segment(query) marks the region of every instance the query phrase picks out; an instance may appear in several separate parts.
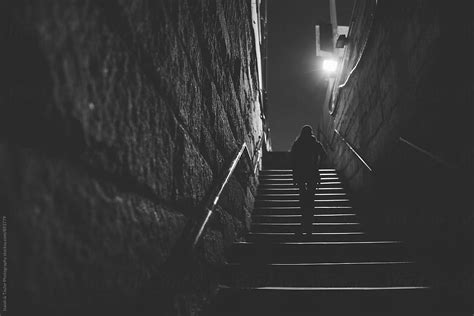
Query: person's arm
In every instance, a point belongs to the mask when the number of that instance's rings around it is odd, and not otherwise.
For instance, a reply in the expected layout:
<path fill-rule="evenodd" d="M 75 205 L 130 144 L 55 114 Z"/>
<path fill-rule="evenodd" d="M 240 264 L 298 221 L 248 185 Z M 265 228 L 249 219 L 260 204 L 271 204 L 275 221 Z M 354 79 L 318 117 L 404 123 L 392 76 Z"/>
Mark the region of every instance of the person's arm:
<path fill-rule="evenodd" d="M 293 143 L 290 150 L 290 159 L 291 169 L 292 173 L 293 183 L 296 184 L 295 179 L 295 164 L 296 166 L 295 157 L 296 153 L 295 152 L 295 143 Z"/>

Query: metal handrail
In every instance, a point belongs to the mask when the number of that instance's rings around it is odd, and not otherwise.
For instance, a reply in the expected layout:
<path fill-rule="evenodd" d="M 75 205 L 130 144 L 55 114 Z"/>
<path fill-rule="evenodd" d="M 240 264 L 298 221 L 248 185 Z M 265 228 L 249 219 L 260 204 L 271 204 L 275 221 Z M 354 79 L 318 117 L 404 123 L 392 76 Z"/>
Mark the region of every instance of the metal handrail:
<path fill-rule="evenodd" d="M 245 141 L 238 152 L 233 159 L 222 181 L 214 189 L 212 193 L 209 197 L 204 207 L 207 212 L 205 217 L 196 234 L 192 242 L 192 249 L 194 249 L 200 240 L 204 231 L 215 208 L 218 202 L 223 191 L 234 171 L 244 152 L 246 153 L 251 163 L 256 165 L 254 170 L 253 168 L 252 170 L 255 175 L 258 164 L 258 159 L 254 162 L 250 154 L 247 146 Z M 263 139 L 264 138 L 260 137 L 259 143 L 256 147 L 254 155 L 259 151 L 263 143 Z"/>
<path fill-rule="evenodd" d="M 337 129 L 334 129 L 334 131 L 342 140 L 356 156 L 364 165 L 369 171 L 373 173 L 374 171 L 362 157 L 351 145 L 340 133 Z"/>
<path fill-rule="evenodd" d="M 399 140 L 403 143 L 407 144 L 408 145 L 419 152 L 420 152 L 432 159 L 434 161 L 442 165 L 447 168 L 454 169 L 457 167 L 447 162 L 441 158 L 426 150 L 410 142 L 404 138 L 399 136 Z"/>

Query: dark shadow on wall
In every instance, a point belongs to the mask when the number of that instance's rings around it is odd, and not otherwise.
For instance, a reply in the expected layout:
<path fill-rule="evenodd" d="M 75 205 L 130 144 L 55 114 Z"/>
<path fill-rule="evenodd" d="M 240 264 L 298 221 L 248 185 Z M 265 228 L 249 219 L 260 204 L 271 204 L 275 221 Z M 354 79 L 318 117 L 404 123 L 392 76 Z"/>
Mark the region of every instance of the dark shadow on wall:
<path fill-rule="evenodd" d="M 376 173 L 365 172 L 365 184 L 370 183 L 370 189 L 353 191 L 351 196 L 361 217 L 361 221 L 370 234 L 379 238 L 405 241 L 411 255 L 423 267 L 425 275 L 431 282 L 430 286 L 436 291 L 439 300 L 453 310 L 473 310 L 470 295 L 474 289 L 474 283 L 472 277 L 472 268 L 474 264 L 473 251 L 474 247 L 473 230 L 474 224 L 472 212 L 474 206 L 471 192 L 474 182 L 462 169 L 448 168 L 427 158 L 422 154 L 400 143 L 394 147 L 389 160 L 376 166 Z"/>

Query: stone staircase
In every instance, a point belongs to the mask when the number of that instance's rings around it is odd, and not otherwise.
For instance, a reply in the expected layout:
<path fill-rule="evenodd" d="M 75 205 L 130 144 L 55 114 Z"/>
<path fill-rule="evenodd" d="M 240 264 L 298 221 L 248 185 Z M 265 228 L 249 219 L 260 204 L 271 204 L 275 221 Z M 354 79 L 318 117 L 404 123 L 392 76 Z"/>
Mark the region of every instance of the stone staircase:
<path fill-rule="evenodd" d="M 223 269 L 219 291 L 213 303 L 204 311 L 203 315 L 430 315 L 437 314 L 437 306 L 428 282 L 413 259 L 413 255 L 402 242 L 367 235 L 337 173 L 333 168 L 319 169 L 321 181 L 316 190 L 312 232 L 311 236 L 302 236 L 297 233 L 301 223 L 298 188 L 293 185 L 291 169 L 269 169 L 261 171 L 257 197 L 253 214 L 251 228 L 244 241 L 235 242 L 227 258 L 228 262 Z"/>

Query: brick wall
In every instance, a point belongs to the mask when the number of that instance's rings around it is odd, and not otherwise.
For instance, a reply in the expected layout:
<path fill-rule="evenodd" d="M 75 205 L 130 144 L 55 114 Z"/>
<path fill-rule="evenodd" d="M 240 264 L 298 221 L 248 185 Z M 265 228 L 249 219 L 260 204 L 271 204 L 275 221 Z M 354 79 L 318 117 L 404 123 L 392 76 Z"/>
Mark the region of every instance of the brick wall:
<path fill-rule="evenodd" d="M 346 67 L 337 84 L 342 84 L 355 62 L 354 56 L 361 55 L 359 64 L 343 88 L 334 90 L 333 97 L 335 109 L 332 115 L 326 110 L 321 122 L 325 141 L 330 151 L 330 158 L 349 184 L 368 229 L 375 234 L 408 240 L 417 251 L 421 260 L 438 266 L 438 281 L 458 289 L 473 288 L 470 265 L 472 260 L 472 217 L 473 202 L 468 199 L 468 189 L 472 184 L 474 154 L 473 111 L 473 42 L 472 2 L 454 3 L 418 0 L 402 2 L 381 0 L 373 11 L 366 10 L 371 1 L 359 1 L 349 36 L 350 42 L 346 49 Z M 371 173 L 349 149 L 347 145 L 334 132 L 335 128 L 360 154 L 375 171 Z M 400 137 L 430 152 L 447 164 L 439 163 L 400 140 Z M 458 271 L 456 278 L 445 271 Z M 360 42 L 367 39 L 365 50 Z"/>
<path fill-rule="evenodd" d="M 180 241 L 202 212 L 202 203 L 236 151 L 245 140 L 253 156 L 262 131 L 261 108 L 259 103 L 257 65 L 251 15 L 251 1 L 168 1 L 6 1 L 2 14 L 3 47 L 8 49 L 8 57 L 2 60 L 6 85 L 1 89 L 0 171 L 2 175 L 0 191 L 1 209 L 7 209 L 9 282 L 9 310 L 35 308 L 53 313 L 99 313 L 99 307 L 121 313 L 134 306 L 145 293 L 161 314 L 194 314 L 212 291 L 226 246 L 245 231 L 255 188 L 255 179 L 242 176 L 233 177 L 201 246 L 192 262 L 182 262 L 172 254 L 179 253 Z M 247 171 L 242 162 L 238 172 Z"/>

